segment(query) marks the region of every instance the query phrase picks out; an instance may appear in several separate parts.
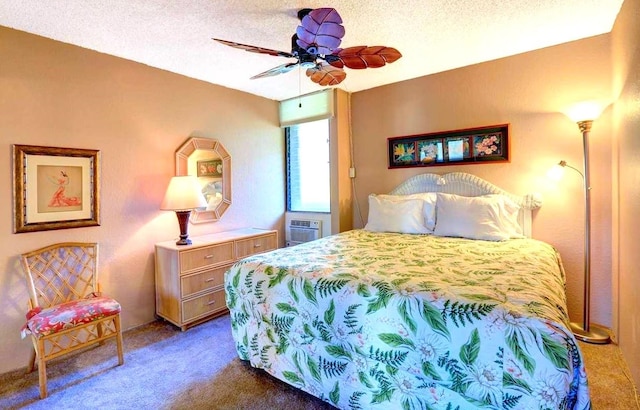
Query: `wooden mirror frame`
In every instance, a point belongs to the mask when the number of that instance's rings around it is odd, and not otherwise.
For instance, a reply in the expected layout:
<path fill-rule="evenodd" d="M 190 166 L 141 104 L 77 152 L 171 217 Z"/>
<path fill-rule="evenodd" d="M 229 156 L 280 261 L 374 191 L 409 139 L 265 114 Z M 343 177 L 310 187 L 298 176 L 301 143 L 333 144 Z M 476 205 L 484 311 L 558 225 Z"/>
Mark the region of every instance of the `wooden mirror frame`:
<path fill-rule="evenodd" d="M 176 176 L 189 175 L 189 157 L 197 150 L 207 150 L 215 152 L 222 161 L 222 199 L 215 209 L 210 210 L 200 209 L 196 209 L 191 213 L 190 222 L 195 223 L 213 222 L 219 220 L 231 204 L 231 156 L 218 140 L 198 137 L 191 137 L 176 150 Z"/>

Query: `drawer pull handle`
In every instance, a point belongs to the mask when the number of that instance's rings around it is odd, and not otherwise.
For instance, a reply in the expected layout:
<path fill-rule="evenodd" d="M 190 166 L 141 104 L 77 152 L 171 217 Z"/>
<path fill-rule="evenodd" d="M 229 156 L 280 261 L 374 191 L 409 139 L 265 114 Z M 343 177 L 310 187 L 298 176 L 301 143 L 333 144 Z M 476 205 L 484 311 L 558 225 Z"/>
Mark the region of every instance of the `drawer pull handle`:
<path fill-rule="evenodd" d="M 215 300 L 208 302 L 207 305 L 211 305 L 215 304 Z"/>
<path fill-rule="evenodd" d="M 254 244 L 254 248 L 260 248 L 261 246 L 261 244 Z"/>
<path fill-rule="evenodd" d="M 204 256 L 204 259 L 211 259 L 215 256 L 213 255 L 208 255 Z"/>
<path fill-rule="evenodd" d="M 207 279 L 203 282 L 212 282 L 216 279 L 212 278 L 208 278 L 210 279 Z"/>

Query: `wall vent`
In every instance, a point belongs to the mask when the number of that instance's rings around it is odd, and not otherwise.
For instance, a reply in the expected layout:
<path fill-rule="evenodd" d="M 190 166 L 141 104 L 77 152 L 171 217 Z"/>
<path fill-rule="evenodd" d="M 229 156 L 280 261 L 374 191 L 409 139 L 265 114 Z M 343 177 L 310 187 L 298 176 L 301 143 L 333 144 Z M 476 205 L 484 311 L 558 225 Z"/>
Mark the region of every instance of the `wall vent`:
<path fill-rule="evenodd" d="M 291 219 L 286 229 L 286 246 L 293 246 L 298 244 L 315 240 L 320 238 L 322 221 L 317 220 L 313 220 Z"/>

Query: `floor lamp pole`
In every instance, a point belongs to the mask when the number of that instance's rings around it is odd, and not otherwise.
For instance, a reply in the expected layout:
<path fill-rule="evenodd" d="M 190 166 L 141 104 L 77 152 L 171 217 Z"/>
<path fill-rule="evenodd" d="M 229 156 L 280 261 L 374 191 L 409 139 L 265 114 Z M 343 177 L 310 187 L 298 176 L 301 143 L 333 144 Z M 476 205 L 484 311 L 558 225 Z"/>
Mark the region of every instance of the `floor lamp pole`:
<path fill-rule="evenodd" d="M 585 213 L 584 266 L 584 284 L 583 307 L 583 324 L 571 323 L 571 329 L 576 338 L 585 342 L 597 344 L 605 344 L 610 343 L 609 333 L 606 329 L 596 325 L 590 324 L 590 266 L 591 262 L 590 247 L 590 240 L 591 200 L 590 193 L 591 189 L 589 171 L 589 134 L 593 120 L 577 122 L 583 137 L 584 165 L 583 175 L 584 179 Z"/>

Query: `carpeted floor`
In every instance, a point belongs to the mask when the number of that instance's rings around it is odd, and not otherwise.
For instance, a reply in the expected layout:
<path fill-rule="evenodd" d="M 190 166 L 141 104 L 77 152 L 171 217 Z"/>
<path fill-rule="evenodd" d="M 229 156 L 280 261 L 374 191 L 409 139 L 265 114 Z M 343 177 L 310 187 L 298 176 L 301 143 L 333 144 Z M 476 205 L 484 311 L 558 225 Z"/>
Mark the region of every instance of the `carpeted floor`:
<path fill-rule="evenodd" d="M 83 354 L 75 355 L 52 363 L 48 366 L 49 384 L 49 398 L 39 400 L 37 371 L 27 375 L 21 370 L 0 375 L 0 409 L 94 409 L 232 409 L 260 410 L 335 409 L 332 406 L 287 385 L 237 359 L 234 344 L 230 334 L 229 316 L 225 315 L 184 332 L 164 322 L 155 322 L 124 333 L 125 353 L 125 365 L 118 367 L 114 343 L 108 343 Z M 640 409 L 629 374 L 616 345 L 603 346 L 580 344 L 584 353 L 592 391 L 593 409 L 598 410 L 625 410 Z"/>

